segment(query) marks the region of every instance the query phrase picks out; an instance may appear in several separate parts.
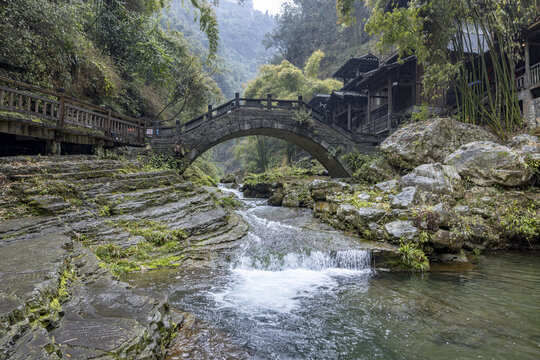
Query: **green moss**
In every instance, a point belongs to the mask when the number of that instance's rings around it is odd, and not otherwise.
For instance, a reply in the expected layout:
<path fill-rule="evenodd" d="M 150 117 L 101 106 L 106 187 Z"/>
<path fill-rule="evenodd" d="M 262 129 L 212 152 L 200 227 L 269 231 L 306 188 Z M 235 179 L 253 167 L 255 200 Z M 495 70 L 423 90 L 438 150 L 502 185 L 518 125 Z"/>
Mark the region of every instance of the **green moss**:
<path fill-rule="evenodd" d="M 187 236 L 183 230 L 179 229 L 170 229 L 164 224 L 158 222 L 145 220 L 135 221 L 123 221 L 109 221 L 106 223 L 110 226 L 119 227 L 133 235 L 138 236 L 142 236 L 146 241 L 124 249 L 115 244 L 103 244 L 96 247 L 93 250 L 97 257 L 104 262 L 99 265 L 110 270 L 115 274 L 120 274 L 143 269 L 154 269 L 162 267 L 175 266 L 180 265 L 184 255 L 162 255 L 165 254 L 177 253 L 185 249 L 186 245 L 185 240 Z"/>
<path fill-rule="evenodd" d="M 538 177 L 539 175 L 540 177 L 540 159 L 535 159 L 529 154 L 527 154 L 524 159 L 526 163 L 532 170 L 534 175 Z"/>
<path fill-rule="evenodd" d="M 162 268 L 173 267 L 177 267 L 181 265 L 186 255 L 168 255 L 143 261 L 139 261 L 128 259 L 122 259 L 117 261 L 113 261 L 108 263 L 101 263 L 100 266 L 107 268 L 114 274 L 118 275 L 127 273 L 135 271 L 146 270 L 153 270 Z"/>
<path fill-rule="evenodd" d="M 58 293 L 58 298 L 62 301 L 64 301 L 68 299 L 70 295 L 70 288 L 72 283 L 76 280 L 77 276 L 76 272 L 74 270 L 70 269 L 66 269 L 63 273 L 60 279 L 60 283 Z"/>
<path fill-rule="evenodd" d="M 33 326 L 42 326 L 47 329 L 50 330 L 55 327 L 61 317 L 62 311 L 62 304 L 71 296 L 71 285 L 77 278 L 76 272 L 68 265 L 67 267 L 60 275 L 57 291 L 49 295 L 42 303 L 35 307 L 30 307 L 27 309 L 29 322 Z"/>
<path fill-rule="evenodd" d="M 112 216 L 114 212 L 110 205 L 104 205 L 99 209 L 98 210 L 98 215 L 101 217 L 107 217 Z"/>
<path fill-rule="evenodd" d="M 368 200 L 364 200 L 360 199 L 358 195 L 365 192 L 356 192 L 353 194 L 344 194 L 340 193 L 334 198 L 338 201 L 346 203 L 354 206 L 358 208 L 363 208 L 367 207 L 378 208 L 382 209 L 390 213 L 391 207 L 389 197 L 390 194 L 384 194 L 380 192 L 372 191 L 367 193 L 371 196 L 371 199 L 381 197 L 383 201 L 378 201 L 376 202 Z"/>
<path fill-rule="evenodd" d="M 135 236 L 141 236 L 145 238 L 145 240 L 155 246 L 161 246 L 169 242 L 186 240 L 187 236 L 182 229 L 170 229 L 167 225 L 154 221 L 146 220 L 132 221 L 120 220 L 122 221 L 108 222 L 109 225 L 121 227 L 124 230 Z"/>
<path fill-rule="evenodd" d="M 226 209 L 236 209 L 240 207 L 241 205 L 240 201 L 239 201 L 233 197 L 227 197 L 217 198 L 217 204 L 222 207 Z"/>

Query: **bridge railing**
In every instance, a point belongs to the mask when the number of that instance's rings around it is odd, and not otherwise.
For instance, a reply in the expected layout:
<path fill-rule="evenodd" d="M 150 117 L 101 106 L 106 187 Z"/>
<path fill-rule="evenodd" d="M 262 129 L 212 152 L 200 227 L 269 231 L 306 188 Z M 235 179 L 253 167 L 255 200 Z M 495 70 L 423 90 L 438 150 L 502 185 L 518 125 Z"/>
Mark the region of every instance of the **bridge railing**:
<path fill-rule="evenodd" d="M 306 105 L 300 96 L 298 100 L 286 100 L 274 99 L 270 94 L 266 99 L 248 98 L 240 98 L 239 93 L 237 93 L 234 99 L 227 102 L 215 108 L 209 104 L 208 111 L 200 116 L 181 125 L 180 130 L 181 133 L 187 132 L 192 130 L 203 124 L 204 122 L 216 119 L 224 115 L 229 113 L 233 110 L 239 108 L 265 109 L 272 110 L 283 109 L 287 110 L 298 109 Z"/>
<path fill-rule="evenodd" d="M 270 110 L 293 110 L 306 109 L 310 111 L 313 119 L 333 128 L 344 136 L 352 140 L 352 135 L 345 130 L 327 121 L 325 115 L 317 111 L 304 102 L 300 95 L 297 100 L 289 100 L 275 99 L 269 94 L 266 99 L 260 98 L 241 98 L 237 92 L 235 98 L 218 107 L 214 108 L 209 104 L 208 111 L 200 116 L 185 123 L 178 126 L 177 132 L 180 134 L 191 131 L 208 121 L 214 120 L 239 108 L 263 109 Z M 171 132 L 162 128 L 161 132 L 162 136 Z M 157 132 L 160 133 L 159 129 Z"/>
<path fill-rule="evenodd" d="M 34 122 L 50 125 L 66 130 L 70 129 L 101 136 L 120 143 L 133 144 L 144 144 L 145 120 L 130 117 L 114 112 L 109 108 L 100 107 L 91 103 L 67 96 L 62 90 L 54 91 L 37 87 L 0 76 L 0 110 L 27 115 Z"/>

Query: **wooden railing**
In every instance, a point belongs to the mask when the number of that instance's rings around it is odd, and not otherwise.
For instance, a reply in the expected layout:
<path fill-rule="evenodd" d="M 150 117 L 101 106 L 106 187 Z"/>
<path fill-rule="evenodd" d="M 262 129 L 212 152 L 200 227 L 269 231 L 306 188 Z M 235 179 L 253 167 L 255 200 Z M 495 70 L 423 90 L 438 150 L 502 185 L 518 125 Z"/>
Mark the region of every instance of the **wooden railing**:
<path fill-rule="evenodd" d="M 67 96 L 63 92 L 44 89 L 0 76 L 0 82 L 6 85 L 0 85 L 0 110 L 24 114 L 34 117 L 41 122 L 66 130 L 70 129 L 106 137 L 116 142 L 130 144 L 144 144 L 145 120 L 137 119 L 113 112 L 109 109 L 105 108 Z"/>
<path fill-rule="evenodd" d="M 521 75 L 515 79 L 516 83 L 516 89 L 519 90 L 523 90 L 525 87 L 525 75 Z"/>
<path fill-rule="evenodd" d="M 384 105 L 374 110 L 371 115 L 372 123 L 372 127 L 371 132 L 376 134 L 382 132 L 386 130 L 388 130 L 388 105 Z"/>
<path fill-rule="evenodd" d="M 532 87 L 540 84 L 540 63 L 539 63 L 530 67 L 529 73 L 530 75 L 530 79 L 529 86 Z"/>

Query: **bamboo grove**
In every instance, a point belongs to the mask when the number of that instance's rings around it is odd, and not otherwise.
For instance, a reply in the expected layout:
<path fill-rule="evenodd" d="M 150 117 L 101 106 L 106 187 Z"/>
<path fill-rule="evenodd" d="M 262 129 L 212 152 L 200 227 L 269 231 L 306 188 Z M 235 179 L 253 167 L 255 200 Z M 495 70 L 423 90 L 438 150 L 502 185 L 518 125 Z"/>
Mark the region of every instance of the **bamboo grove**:
<path fill-rule="evenodd" d="M 376 40 L 378 51 L 384 53 L 397 48 L 402 58 L 413 53 L 426 70 L 423 79 L 425 95 L 434 96 L 441 93 L 438 89 L 452 90 L 456 93 L 457 115 L 460 121 L 488 125 L 502 138 L 508 137 L 511 132 L 524 124 L 518 101 L 515 81 L 516 65 L 523 59 L 524 49 L 521 39 L 524 30 L 537 19 L 540 13 L 538 0 L 413 0 L 409 1 L 363 0 L 373 9 L 365 29 Z M 341 22 L 346 24 L 356 21 L 349 15 L 354 0 L 336 0 Z"/>

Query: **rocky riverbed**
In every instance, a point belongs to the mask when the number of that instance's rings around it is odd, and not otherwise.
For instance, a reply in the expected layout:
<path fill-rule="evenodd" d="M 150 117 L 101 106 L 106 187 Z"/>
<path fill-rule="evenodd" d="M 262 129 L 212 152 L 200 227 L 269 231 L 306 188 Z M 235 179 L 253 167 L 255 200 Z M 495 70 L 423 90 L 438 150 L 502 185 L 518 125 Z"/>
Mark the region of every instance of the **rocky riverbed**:
<path fill-rule="evenodd" d="M 174 170 L 153 164 L 147 152 L 131 150 L 101 156 L 12 157 L 0 159 L 0 358 L 13 359 L 38 358 L 164 358 L 194 357 L 201 358 L 212 356 L 217 345 L 219 353 L 234 353 L 239 358 L 247 357 L 245 351 L 220 331 L 188 314 L 172 310 L 165 296 L 151 286 L 134 288 L 119 280 L 118 274 L 143 273 L 156 269 L 182 267 L 224 270 L 244 242 L 249 227 L 241 213 L 233 211 L 240 203 L 217 189 L 186 181 Z M 242 189 L 247 197 L 268 198 L 269 205 L 312 209 L 315 217 L 354 236 L 370 252 L 377 267 L 410 267 L 424 271 L 436 263 L 466 263 L 471 256 L 494 250 L 539 248 L 540 195 L 538 184 L 540 149 L 538 138 L 529 134 L 518 135 L 504 143 L 480 128 L 444 119 L 435 119 L 427 122 L 406 126 L 387 139 L 381 146 L 381 155 L 367 162 L 359 158 L 353 179 L 330 179 L 321 172 L 304 172 L 289 176 L 266 174 L 245 178 Z M 256 220 L 267 225 L 274 222 L 263 218 Z"/>
<path fill-rule="evenodd" d="M 354 179 L 291 179 L 276 175 L 263 175 L 248 177 L 244 182 L 242 190 L 250 196 L 269 197 L 268 205 L 313 208 L 315 216 L 337 228 L 356 233 L 363 239 L 390 243 L 399 246 L 404 265 L 426 270 L 431 262 L 468 262 L 468 256 L 488 251 L 508 249 L 540 249 L 540 194 L 538 183 L 540 160 L 540 144 L 537 137 L 529 134 L 519 134 L 504 143 L 481 127 L 462 123 L 449 119 L 435 119 L 402 127 L 381 145 L 381 155 L 357 167 Z M 351 163 L 359 162 L 353 157 Z"/>
<path fill-rule="evenodd" d="M 104 159 L 93 156 L 60 156 L 56 157 L 15 157 L 0 159 L 1 211 L 0 240 L 0 358 L 12 359 L 43 358 L 163 358 L 174 334 L 193 327 L 193 321 L 189 316 L 172 311 L 163 295 L 132 289 L 114 276 L 127 271 L 147 271 L 156 268 L 208 264 L 216 257 L 217 250 L 223 252 L 235 247 L 235 242 L 244 236 L 248 225 L 231 210 L 231 206 L 216 189 L 207 189 L 185 181 L 175 171 L 151 168 L 144 157 L 126 159 L 122 156 Z"/>

